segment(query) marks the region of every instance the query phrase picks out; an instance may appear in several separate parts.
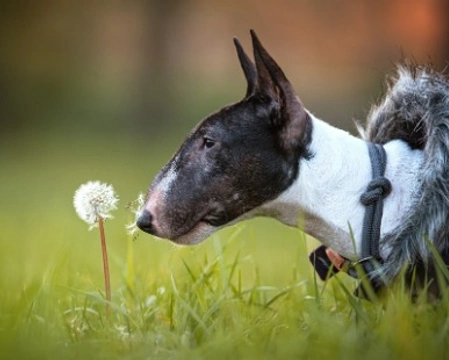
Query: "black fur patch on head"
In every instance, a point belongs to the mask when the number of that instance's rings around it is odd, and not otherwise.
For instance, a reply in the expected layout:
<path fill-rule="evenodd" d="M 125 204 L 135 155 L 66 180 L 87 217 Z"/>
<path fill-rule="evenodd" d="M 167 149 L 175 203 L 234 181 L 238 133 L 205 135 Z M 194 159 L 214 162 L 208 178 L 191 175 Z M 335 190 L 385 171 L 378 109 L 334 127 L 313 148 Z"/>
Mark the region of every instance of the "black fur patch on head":
<path fill-rule="evenodd" d="M 297 177 L 299 169 L 299 160 L 301 156 L 308 157 L 307 144 L 293 152 L 286 151 L 279 143 L 279 129 L 274 117 L 279 116 L 273 111 L 272 106 L 256 96 L 251 96 L 241 102 L 223 109 L 207 118 L 184 143 L 173 159 L 176 178 L 165 196 L 167 205 L 165 217 L 170 219 L 172 229 L 179 229 L 180 233 L 187 231 L 188 223 L 204 220 L 215 226 L 221 226 L 262 204 L 275 198 L 288 188 Z M 304 139 L 310 142 L 312 128 L 311 121 L 307 121 Z"/>

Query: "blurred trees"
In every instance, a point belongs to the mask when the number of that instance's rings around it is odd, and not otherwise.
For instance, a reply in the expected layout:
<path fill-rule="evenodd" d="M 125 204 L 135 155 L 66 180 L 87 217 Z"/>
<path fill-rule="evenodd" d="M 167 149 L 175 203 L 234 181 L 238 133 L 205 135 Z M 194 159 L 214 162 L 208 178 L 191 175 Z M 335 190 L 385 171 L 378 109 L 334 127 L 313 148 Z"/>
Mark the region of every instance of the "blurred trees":
<path fill-rule="evenodd" d="M 0 20 L 0 119 L 4 135 L 13 132 L 58 128 L 68 131 L 96 128 L 134 131 L 138 133 L 149 128 L 159 132 L 182 120 L 189 107 L 204 107 L 204 115 L 210 110 L 205 104 L 208 94 L 221 91 L 228 86 L 243 84 L 230 38 L 238 35 L 249 52 L 248 29 L 255 28 L 264 42 L 284 68 L 308 104 L 319 108 L 320 115 L 333 117 L 337 121 L 350 117 L 358 107 L 365 111 L 374 89 L 384 76 L 384 67 L 397 57 L 399 46 L 422 61 L 431 56 L 442 69 L 449 56 L 447 48 L 449 4 L 446 0 L 357 2 L 346 0 L 316 2 L 283 0 L 268 2 L 249 0 L 242 2 L 211 2 L 204 0 L 181 0 L 121 2 L 117 1 L 106 2 L 41 0 L 4 3 Z M 209 89 L 203 89 L 201 83 L 206 83 Z"/>
<path fill-rule="evenodd" d="M 141 52 L 143 60 L 143 64 L 138 86 L 136 86 L 137 94 L 136 111 L 135 116 L 140 128 L 144 129 L 147 124 L 151 123 L 153 130 L 169 120 L 176 115 L 173 111 L 176 98 L 174 83 L 176 79 L 173 73 L 176 69 L 176 62 L 178 58 L 171 49 L 183 38 L 183 34 L 176 34 L 177 24 L 182 7 L 188 5 L 188 1 L 182 0 L 167 0 L 165 1 L 150 1 L 146 2 L 143 9 L 145 14 L 144 35 L 144 45 Z"/>

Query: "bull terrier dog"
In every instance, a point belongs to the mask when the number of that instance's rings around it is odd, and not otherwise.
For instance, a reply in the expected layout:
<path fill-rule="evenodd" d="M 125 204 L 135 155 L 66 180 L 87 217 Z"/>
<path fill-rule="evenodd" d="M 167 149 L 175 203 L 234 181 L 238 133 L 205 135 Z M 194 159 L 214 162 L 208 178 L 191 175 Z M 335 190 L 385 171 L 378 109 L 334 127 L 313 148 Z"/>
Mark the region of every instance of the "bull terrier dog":
<path fill-rule="evenodd" d="M 181 244 L 197 244 L 222 228 L 256 216 L 270 216 L 289 226 L 298 227 L 298 219 L 303 219 L 304 231 L 321 242 L 324 247 L 310 258 L 335 272 L 346 263 L 350 265 L 361 263 L 371 279 L 381 279 L 377 283 L 390 284 L 404 266 L 429 270 L 434 262 L 433 248 L 446 260 L 449 237 L 449 101 L 449 83 L 445 76 L 426 66 L 418 66 L 409 61 L 399 65 L 395 75 L 389 79 L 386 95 L 370 112 L 365 127 L 359 127 L 361 137 L 356 137 L 321 120 L 305 108 L 283 71 L 262 45 L 255 33 L 251 31 L 254 56 L 254 63 L 244 51 L 238 40 L 234 39 L 237 54 L 247 82 L 246 94 L 243 99 L 208 116 L 196 126 L 176 153 L 155 178 L 150 187 L 137 225 L 142 231 Z"/>

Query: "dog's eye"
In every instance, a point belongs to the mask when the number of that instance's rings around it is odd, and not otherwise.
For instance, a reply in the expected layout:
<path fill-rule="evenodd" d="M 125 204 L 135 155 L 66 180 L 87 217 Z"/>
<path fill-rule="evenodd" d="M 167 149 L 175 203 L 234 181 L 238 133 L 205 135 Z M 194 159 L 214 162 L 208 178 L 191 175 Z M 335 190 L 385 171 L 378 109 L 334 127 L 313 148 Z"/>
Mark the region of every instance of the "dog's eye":
<path fill-rule="evenodd" d="M 208 149 L 213 147 L 215 145 L 215 141 L 209 138 L 205 137 L 203 139 L 203 147 Z"/>

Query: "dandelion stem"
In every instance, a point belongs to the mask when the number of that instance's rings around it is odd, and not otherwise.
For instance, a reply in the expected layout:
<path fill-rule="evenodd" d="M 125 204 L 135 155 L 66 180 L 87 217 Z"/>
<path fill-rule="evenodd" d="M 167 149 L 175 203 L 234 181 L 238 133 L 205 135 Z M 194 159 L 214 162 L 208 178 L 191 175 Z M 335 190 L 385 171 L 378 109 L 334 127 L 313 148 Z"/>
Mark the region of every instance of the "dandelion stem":
<path fill-rule="evenodd" d="M 102 217 L 98 215 L 98 222 L 101 241 L 103 261 L 104 272 L 105 282 L 106 304 L 106 311 L 108 315 L 109 313 L 111 299 L 110 278 L 108 259 L 107 252 L 105 235 L 104 226 L 104 221 Z"/>

